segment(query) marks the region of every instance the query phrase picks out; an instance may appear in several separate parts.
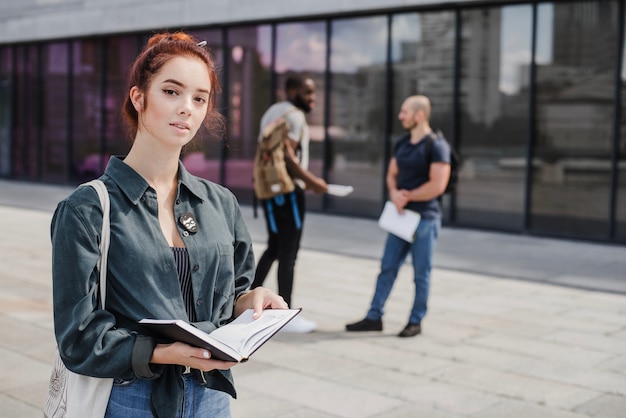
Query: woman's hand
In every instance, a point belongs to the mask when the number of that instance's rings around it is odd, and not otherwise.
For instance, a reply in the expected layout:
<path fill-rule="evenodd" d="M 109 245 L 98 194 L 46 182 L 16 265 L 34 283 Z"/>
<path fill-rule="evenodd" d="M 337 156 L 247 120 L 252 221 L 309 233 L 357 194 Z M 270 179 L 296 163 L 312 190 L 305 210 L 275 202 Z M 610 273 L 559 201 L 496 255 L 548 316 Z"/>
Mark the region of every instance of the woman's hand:
<path fill-rule="evenodd" d="M 237 300 L 236 304 L 234 308 L 235 316 L 237 317 L 247 309 L 254 309 L 253 317 L 255 319 L 261 316 L 263 310 L 268 308 L 273 309 L 288 309 L 289 307 L 282 297 L 271 291 L 263 287 L 257 287 L 249 292 L 240 296 Z"/>
<path fill-rule="evenodd" d="M 219 360 L 211 358 L 211 354 L 208 350 L 191 346 L 181 342 L 176 342 L 171 344 L 157 344 L 153 352 L 150 363 L 159 364 L 173 364 L 185 366 L 203 371 L 208 371 L 216 369 L 221 370 L 227 370 L 239 363 Z"/>

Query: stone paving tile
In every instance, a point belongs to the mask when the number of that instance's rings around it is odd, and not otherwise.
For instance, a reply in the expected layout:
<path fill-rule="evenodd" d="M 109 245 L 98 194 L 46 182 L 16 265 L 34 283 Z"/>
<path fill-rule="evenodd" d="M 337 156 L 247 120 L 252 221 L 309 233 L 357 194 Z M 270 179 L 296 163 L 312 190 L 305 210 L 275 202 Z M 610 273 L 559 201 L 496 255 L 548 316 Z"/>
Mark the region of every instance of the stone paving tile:
<path fill-rule="evenodd" d="M 622 305 L 618 307 L 612 305 L 608 305 L 604 303 L 600 303 L 593 305 L 571 310 L 563 314 L 563 316 L 571 320 L 578 321 L 589 321 L 593 323 L 608 323 L 623 327 L 626 322 L 626 308 Z"/>
<path fill-rule="evenodd" d="M 604 362 L 601 363 L 596 366 L 603 370 L 608 370 L 612 371 L 626 375 L 626 354 L 622 355 L 616 356 Z"/>
<path fill-rule="evenodd" d="M 559 409 L 551 408 L 541 405 L 531 404 L 514 400 L 506 400 L 490 409 L 481 411 L 479 414 L 472 415 L 472 417 L 479 418 L 581 418 L 589 416 L 573 412 Z"/>
<path fill-rule="evenodd" d="M 351 388 L 322 379 L 318 379 L 292 372 L 275 368 L 264 372 L 246 375 L 238 379 L 238 385 L 245 388 L 252 389 L 267 396 L 271 396 L 298 404 L 325 413 L 347 418 L 364 418 L 373 416 L 402 405 L 401 401 L 362 390 Z"/>
<path fill-rule="evenodd" d="M 576 409 L 577 412 L 596 418 L 623 418 L 626 414 L 626 397 L 614 395 L 601 395 L 594 399 L 593 399 L 577 408 Z"/>
<path fill-rule="evenodd" d="M 567 346 L 576 347 L 581 347 L 604 352 L 608 352 L 616 354 L 621 354 L 626 352 L 626 345 L 624 341 L 614 338 L 606 333 L 599 333 L 579 332 L 568 330 L 558 330 L 543 337 L 543 340 L 552 342 L 561 343 Z M 626 325 L 626 316 L 624 322 Z"/>
<path fill-rule="evenodd" d="M 608 323 L 593 321 L 583 321 L 573 320 L 564 315 L 551 315 L 547 316 L 545 312 L 529 309 L 520 309 L 509 312 L 505 317 L 517 318 L 530 324 L 537 324 L 537 326 L 542 326 L 548 324 L 556 329 L 562 328 L 587 332 L 597 332 L 603 334 L 617 335 L 623 327 L 624 324 Z"/>
<path fill-rule="evenodd" d="M 415 404 L 415 410 L 436 410 L 442 413 L 462 414 L 472 414 L 498 403 L 500 400 L 497 396 L 451 384 L 441 383 L 414 373 L 387 367 L 385 363 L 378 366 L 367 366 L 354 371 L 333 376 L 333 380 L 343 382 L 347 386 L 355 386 L 370 391 L 410 402 Z"/>
<path fill-rule="evenodd" d="M 386 411 L 385 413 L 371 417 L 372 418 L 461 418 L 464 416 L 452 413 L 434 410 L 426 407 L 411 405 L 406 405 L 390 411 Z"/>
<path fill-rule="evenodd" d="M 579 366 L 569 365 L 565 366 L 554 362 L 540 361 L 535 360 L 518 366 L 511 370 L 527 376 L 532 376 L 545 381 L 552 381 L 606 393 L 626 396 L 626 374 L 609 371 L 601 370 L 596 367 L 590 368 L 583 362 Z"/>
<path fill-rule="evenodd" d="M 487 336 L 473 339 L 471 343 L 475 345 L 489 347 L 493 349 L 499 349 L 510 352 L 524 354 L 533 358 L 555 361 L 567 364 L 577 365 L 583 362 L 588 362 L 591 364 L 598 364 L 613 357 L 611 353 L 577 347 L 574 349 L 567 345 L 546 341 L 540 341 L 508 335 L 504 333 L 495 333 Z"/>
<path fill-rule="evenodd" d="M 0 417 L 13 418 L 41 418 L 42 414 L 41 409 L 25 403 L 8 395 L 0 394 Z"/>
<path fill-rule="evenodd" d="M 570 410 L 598 396 L 600 392 L 582 388 L 575 385 L 557 383 L 543 379 L 525 376 L 520 373 L 496 371 L 477 367 L 473 365 L 458 365 L 444 370 L 426 373 L 432 378 L 442 381 L 515 399 L 527 401 L 534 404 L 541 404 L 566 410 Z"/>
<path fill-rule="evenodd" d="M 296 403 L 287 401 L 270 395 L 248 391 L 244 399 L 238 399 L 231 402 L 231 412 L 232 418 L 282 418 L 337 418 L 337 415 L 324 413 L 320 411 L 308 409 L 301 406 Z"/>

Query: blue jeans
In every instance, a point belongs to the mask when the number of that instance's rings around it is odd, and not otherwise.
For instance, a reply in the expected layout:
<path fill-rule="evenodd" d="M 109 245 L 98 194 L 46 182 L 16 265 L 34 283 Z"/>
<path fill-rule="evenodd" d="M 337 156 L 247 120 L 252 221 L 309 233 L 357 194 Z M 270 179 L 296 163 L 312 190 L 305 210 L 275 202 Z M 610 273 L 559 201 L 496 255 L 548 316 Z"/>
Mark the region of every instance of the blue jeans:
<path fill-rule="evenodd" d="M 430 275 L 434 250 L 440 227 L 440 219 L 422 219 L 419 224 L 414 242 L 410 243 L 392 234 L 388 234 L 381 263 L 381 270 L 378 276 L 374 295 L 366 318 L 370 320 L 380 320 L 384 314 L 384 306 L 391 291 L 399 270 L 403 264 L 409 252 L 411 253 L 414 273 L 415 297 L 409 320 L 409 323 L 415 324 L 420 323 L 426 314 L 430 283 Z"/>
<path fill-rule="evenodd" d="M 154 381 L 136 378 L 130 381 L 123 381 L 115 379 L 106 412 L 105 418 L 152 418 L 150 398 Z M 182 376 L 185 390 L 183 406 L 178 410 L 177 418 L 230 418 L 230 394 L 206 388 L 200 385 L 192 374 Z"/>

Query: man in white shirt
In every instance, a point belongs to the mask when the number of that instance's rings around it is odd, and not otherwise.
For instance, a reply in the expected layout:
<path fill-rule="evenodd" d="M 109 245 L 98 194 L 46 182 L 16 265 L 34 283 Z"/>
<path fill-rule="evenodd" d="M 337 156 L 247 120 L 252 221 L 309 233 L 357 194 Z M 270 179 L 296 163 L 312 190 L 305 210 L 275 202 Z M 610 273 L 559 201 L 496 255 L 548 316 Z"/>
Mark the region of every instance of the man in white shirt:
<path fill-rule="evenodd" d="M 266 111 L 261 120 L 260 131 L 277 119 L 284 116 L 290 124 L 290 128 L 285 139 L 285 161 L 296 186 L 294 192 L 279 195 L 269 199 L 261 200 L 268 232 L 267 248 L 258 261 L 252 288 L 258 287 L 262 285 L 274 261 L 278 260 L 278 293 L 291 307 L 295 263 L 300 245 L 305 211 L 305 196 L 304 189 L 309 189 L 318 194 L 322 194 L 328 191 L 327 183 L 321 178 L 316 176 L 308 170 L 310 137 L 305 115 L 313 109 L 315 102 L 315 83 L 311 78 L 287 77 L 285 85 L 286 100 L 274 104 Z M 317 325 L 299 315 L 284 327 L 283 331 L 304 333 L 313 331 Z"/>

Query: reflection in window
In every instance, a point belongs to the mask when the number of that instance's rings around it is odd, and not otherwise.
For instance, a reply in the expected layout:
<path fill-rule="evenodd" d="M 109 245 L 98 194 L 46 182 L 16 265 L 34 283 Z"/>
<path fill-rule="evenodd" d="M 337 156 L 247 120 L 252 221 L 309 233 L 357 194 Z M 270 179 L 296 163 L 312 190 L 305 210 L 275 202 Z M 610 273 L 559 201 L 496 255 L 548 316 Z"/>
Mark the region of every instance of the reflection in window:
<path fill-rule="evenodd" d="M 438 12 L 436 13 L 415 13 L 394 15 L 392 19 L 392 69 L 393 73 L 392 108 L 391 114 L 392 122 L 392 132 L 394 139 L 404 132 L 397 117 L 401 104 L 406 97 L 417 94 L 428 95 L 432 105 L 431 126 L 436 130 L 440 130 L 452 142 L 453 91 L 455 36 L 455 14 L 451 12 Z M 449 213 L 449 201 L 444 199 L 444 214 Z"/>
<path fill-rule="evenodd" d="M 537 64 L 537 124 L 534 148 L 531 220 L 532 230 L 562 235 L 606 238 L 608 231 L 612 130 L 614 115 L 613 103 L 617 38 L 617 2 L 600 0 L 571 3 L 542 4 L 538 6 L 538 18 L 537 45 L 552 42 L 552 56 L 544 57 L 545 61 Z"/>
<path fill-rule="evenodd" d="M 618 173 L 616 207 L 616 222 L 615 235 L 618 240 L 626 243 L 626 38 L 624 44 L 624 50 L 622 54 L 621 91 L 621 122 L 617 160 L 618 158 Z"/>
<path fill-rule="evenodd" d="M 138 38 L 134 36 L 122 36 L 108 38 L 106 48 L 107 53 L 106 90 L 104 103 L 105 109 L 105 162 L 109 155 L 126 155 L 130 148 L 131 140 L 126 125 L 121 121 L 120 112 L 128 92 L 127 81 L 128 72 L 139 52 L 140 47 Z"/>
<path fill-rule="evenodd" d="M 39 57 L 36 44 L 15 47 L 15 89 L 15 113 L 14 118 L 15 122 L 12 149 L 13 175 L 20 179 L 38 180 L 37 173 L 39 169 L 37 140 L 40 114 L 41 109 L 38 105 L 39 91 L 37 90 L 39 86 L 37 69 Z"/>
<path fill-rule="evenodd" d="M 100 45 L 98 41 L 92 40 L 82 40 L 72 42 L 72 50 L 73 122 L 71 138 L 73 177 L 80 182 L 92 178 L 100 172 L 105 161 L 101 161 L 101 142 L 103 122 L 101 80 L 102 75 Z"/>
<path fill-rule="evenodd" d="M 324 124 L 325 83 L 326 53 L 326 24 L 322 22 L 300 22 L 277 25 L 276 30 L 276 57 L 275 61 L 276 83 L 276 101 L 285 100 L 284 87 L 287 74 L 293 73 L 312 78 L 316 86 L 316 97 L 314 109 L 307 115 L 311 139 L 309 151 L 309 170 L 319 176 L 323 176 L 324 141 L 325 137 Z M 310 193 L 307 197 L 307 207 L 314 210 L 322 208 L 322 199 L 316 195 Z"/>
<path fill-rule="evenodd" d="M 384 160 L 386 78 L 387 32 L 387 19 L 382 16 L 365 18 L 338 20 L 332 22 L 331 53 L 330 57 L 331 85 L 329 132 L 330 142 L 328 181 L 332 183 L 346 184 L 354 187 L 353 194 L 336 202 L 336 205 L 350 203 L 350 213 L 357 215 L 373 215 L 379 213 L 381 205 L 380 197 L 383 190 Z"/>
<path fill-rule="evenodd" d="M 0 176 L 9 176 L 11 173 L 11 140 L 12 134 L 11 130 L 12 110 L 12 84 L 11 79 L 13 67 L 13 51 L 11 47 L 0 47 Z"/>
<path fill-rule="evenodd" d="M 68 118 L 69 100 L 68 96 L 69 74 L 69 51 L 68 42 L 47 44 L 43 47 L 42 58 L 42 92 L 40 100 L 43 115 L 42 120 L 42 176 L 46 181 L 63 182 L 69 180 L 67 151 L 68 131 Z"/>
<path fill-rule="evenodd" d="M 189 172 L 200 177 L 216 182 L 221 182 L 221 161 L 223 146 L 223 136 L 226 132 L 208 132 L 205 128 L 201 128 L 192 142 L 186 146 L 183 152 L 182 160 Z M 216 63 L 217 67 L 220 72 L 220 81 L 222 85 L 222 92 L 225 92 L 223 84 L 224 76 L 222 72 L 224 68 L 224 58 L 222 42 L 222 31 L 215 29 L 211 30 L 197 30 L 188 32 L 201 41 L 207 41 L 206 47 L 211 54 Z M 224 112 L 223 96 L 218 96 L 216 104 L 220 112 Z"/>
<path fill-rule="evenodd" d="M 500 229 L 519 230 L 523 229 L 524 198 L 526 171 L 526 146 L 528 138 L 529 104 L 528 93 L 532 35 L 532 7 L 525 5 L 464 11 L 462 15 L 460 102 L 461 107 L 459 149 L 463 157 L 463 167 L 457 192 L 456 211 L 458 221 L 467 225 L 485 226 Z"/>
<path fill-rule="evenodd" d="M 260 25 L 228 29 L 228 51 L 224 58 L 228 60 L 228 106 L 227 110 L 228 134 L 226 145 L 227 149 L 227 158 L 225 162 L 225 185 L 236 192 L 244 202 L 246 196 L 252 197 L 252 164 L 257 142 L 258 128 L 258 122 L 262 114 L 269 105 L 270 79 L 270 68 L 266 65 L 270 61 L 266 58 L 271 55 L 271 25 Z"/>

